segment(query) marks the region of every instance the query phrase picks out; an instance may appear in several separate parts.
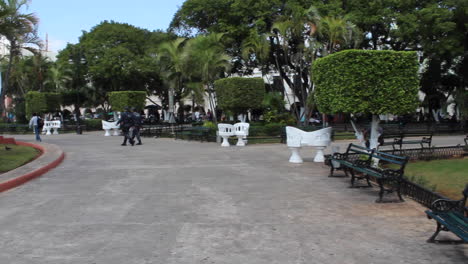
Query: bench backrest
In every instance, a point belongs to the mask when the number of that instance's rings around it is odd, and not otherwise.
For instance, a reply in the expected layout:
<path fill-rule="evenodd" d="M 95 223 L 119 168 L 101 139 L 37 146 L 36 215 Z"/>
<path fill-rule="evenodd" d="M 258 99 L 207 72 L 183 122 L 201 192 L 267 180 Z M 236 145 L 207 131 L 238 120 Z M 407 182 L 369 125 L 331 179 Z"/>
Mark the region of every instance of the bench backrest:
<path fill-rule="evenodd" d="M 377 150 L 370 154 L 372 157 L 388 163 L 395 164 L 399 166 L 399 170 L 404 170 L 405 167 L 409 159 L 409 157 L 403 156 L 399 156 L 383 152 Z"/>
<path fill-rule="evenodd" d="M 227 136 L 234 135 L 234 126 L 230 124 L 220 123 L 218 125 L 218 132 L 220 136 Z"/>
<path fill-rule="evenodd" d="M 399 166 L 399 170 L 403 170 L 407 163 L 409 159 L 409 157 L 399 156 L 383 152 L 373 149 L 372 150 L 362 146 L 351 143 L 350 143 L 347 148 L 346 155 L 353 155 L 353 154 L 357 156 L 364 155 L 366 160 L 370 162 L 371 159 L 375 158 L 388 163 L 395 164 Z M 356 157 L 357 160 L 360 157 Z"/>
<path fill-rule="evenodd" d="M 239 123 L 235 123 L 233 127 L 236 135 L 241 135 L 248 136 L 249 134 L 249 129 L 250 125 L 249 123 L 241 122 Z"/>
<path fill-rule="evenodd" d="M 113 122 L 110 122 L 102 120 L 102 126 L 104 130 L 106 129 L 110 129 L 119 128 L 120 126 L 121 125 L 117 125 L 117 121 Z"/>
<path fill-rule="evenodd" d="M 370 155 L 368 154 L 372 152 L 375 150 L 371 150 L 365 147 L 351 143 L 347 146 L 346 154 L 357 154 Z"/>
<path fill-rule="evenodd" d="M 61 121 L 57 121 L 58 120 L 54 121 L 44 121 L 44 127 L 56 128 L 60 128 L 61 126 Z"/>
<path fill-rule="evenodd" d="M 326 146 L 330 144 L 331 140 L 332 128 L 330 127 L 325 128 L 310 132 L 307 132 L 297 128 L 296 127 L 286 126 L 287 145 L 291 147 L 310 146 L 321 146 L 325 145 Z"/>

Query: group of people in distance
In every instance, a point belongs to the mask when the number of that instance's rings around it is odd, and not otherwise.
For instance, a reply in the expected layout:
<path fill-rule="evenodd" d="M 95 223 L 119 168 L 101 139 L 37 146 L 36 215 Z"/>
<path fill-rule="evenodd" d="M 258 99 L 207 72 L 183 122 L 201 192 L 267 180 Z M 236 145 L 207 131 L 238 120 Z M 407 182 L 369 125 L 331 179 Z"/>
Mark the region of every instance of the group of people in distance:
<path fill-rule="evenodd" d="M 117 125 L 121 125 L 120 126 L 124 135 L 124 140 L 121 146 L 126 146 L 128 141 L 132 146 L 135 145 L 135 136 L 138 142 L 136 145 L 142 145 L 140 135 L 140 131 L 142 124 L 143 120 L 140 114 L 137 112 L 135 107 L 131 107 L 131 112 L 129 106 L 124 108 L 125 111 L 121 114 L 121 118 L 118 120 Z"/>

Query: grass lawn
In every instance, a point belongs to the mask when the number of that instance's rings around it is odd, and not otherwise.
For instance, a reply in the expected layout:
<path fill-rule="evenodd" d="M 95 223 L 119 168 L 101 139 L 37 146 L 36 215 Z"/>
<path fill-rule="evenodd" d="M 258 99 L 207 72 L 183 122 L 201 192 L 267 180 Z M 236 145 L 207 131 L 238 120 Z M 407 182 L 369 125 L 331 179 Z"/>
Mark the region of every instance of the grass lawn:
<path fill-rule="evenodd" d="M 40 154 L 40 152 L 32 147 L 13 145 L 8 145 L 0 144 L 0 173 L 3 173 L 21 166 L 27 163 L 32 160 Z M 8 146 L 11 150 L 6 150 L 4 146 Z"/>
<path fill-rule="evenodd" d="M 434 186 L 436 192 L 452 199 L 461 199 L 462 197 L 461 193 L 468 182 L 468 158 L 463 159 L 438 160 L 430 161 L 421 161 L 408 163 L 405 169 L 405 177 L 416 183 L 422 184 L 430 189 Z"/>

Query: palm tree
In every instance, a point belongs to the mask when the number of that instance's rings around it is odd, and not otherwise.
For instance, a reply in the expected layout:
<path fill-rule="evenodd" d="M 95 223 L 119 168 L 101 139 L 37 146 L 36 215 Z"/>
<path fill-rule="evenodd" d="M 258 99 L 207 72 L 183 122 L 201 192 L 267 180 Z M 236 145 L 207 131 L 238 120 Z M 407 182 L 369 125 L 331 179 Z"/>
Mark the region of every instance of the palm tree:
<path fill-rule="evenodd" d="M 248 38 L 243 41 L 242 46 L 242 57 L 247 61 L 251 60 L 257 62 L 260 66 L 261 71 L 263 76 L 267 75 L 270 53 L 271 49 L 269 40 L 270 34 L 259 34 L 257 30 L 252 30 Z"/>
<path fill-rule="evenodd" d="M 325 55 L 330 54 L 334 52 L 344 48 L 349 47 L 353 48 L 358 46 L 360 42 L 360 32 L 356 25 L 352 23 L 345 18 L 335 17 L 324 17 L 321 21 L 319 29 L 319 33 L 328 43 L 324 51 Z"/>
<path fill-rule="evenodd" d="M 23 49 L 28 50 L 34 54 L 38 50 L 32 46 L 40 46 L 40 41 L 37 35 L 37 29 L 38 19 L 34 14 L 30 13 L 24 14 L 20 12 L 20 9 L 28 5 L 28 0 L 4 0 L 0 2 L 0 35 L 3 35 L 9 42 L 9 59 L 7 68 L 5 74 L 5 81 L 0 96 L 0 109 L 3 109 L 4 95 L 12 92 L 9 91 L 10 81 L 10 74 L 15 63 L 21 54 Z"/>
<path fill-rule="evenodd" d="M 293 93 L 294 97 L 297 97 L 304 109 L 304 114 L 308 116 L 309 112 L 307 104 L 307 99 L 312 87 L 310 79 L 308 75 L 310 65 L 317 53 L 317 39 L 315 35 L 321 19 L 316 8 L 312 6 L 308 9 L 304 9 L 294 5 L 290 7 L 290 13 L 279 18 L 272 26 L 273 39 L 272 46 L 276 69 L 279 73 L 283 81 L 287 83 Z M 297 109 L 293 107 L 298 123 L 301 121 L 302 117 Z M 290 79 L 290 75 L 294 76 L 296 80 L 301 80 L 300 87 L 297 87 L 294 82 Z M 292 105 L 290 98 L 286 96 L 289 104 Z M 307 117 L 306 123 L 309 121 Z"/>
<path fill-rule="evenodd" d="M 182 38 L 176 38 L 178 39 L 168 42 L 162 43 L 159 47 L 160 57 L 159 55 L 158 60 L 162 63 L 163 67 L 163 71 L 167 81 L 169 85 L 168 97 L 169 101 L 169 123 L 175 123 L 174 112 L 174 101 L 175 91 L 182 91 L 183 83 L 184 73 L 187 68 L 187 55 L 184 49 L 184 46 L 186 39 Z"/>
<path fill-rule="evenodd" d="M 47 85 L 51 85 L 54 89 L 55 92 L 58 92 L 64 90 L 66 86 L 66 83 L 72 81 L 72 76 L 71 78 L 72 73 L 70 69 L 64 67 L 58 64 L 56 64 L 49 68 L 47 78 L 45 81 L 46 86 Z"/>
<path fill-rule="evenodd" d="M 214 85 L 214 81 L 220 77 L 222 73 L 226 72 L 230 67 L 232 58 L 225 53 L 222 43 L 223 34 L 219 33 L 214 33 L 207 35 L 201 35 L 189 41 L 187 48 L 187 51 L 190 56 L 189 65 L 195 65 L 196 67 L 191 66 L 191 71 L 189 71 L 189 76 L 199 79 L 201 84 L 206 88 L 209 98 L 210 107 L 212 111 L 215 123 L 217 120 L 215 108 Z"/>

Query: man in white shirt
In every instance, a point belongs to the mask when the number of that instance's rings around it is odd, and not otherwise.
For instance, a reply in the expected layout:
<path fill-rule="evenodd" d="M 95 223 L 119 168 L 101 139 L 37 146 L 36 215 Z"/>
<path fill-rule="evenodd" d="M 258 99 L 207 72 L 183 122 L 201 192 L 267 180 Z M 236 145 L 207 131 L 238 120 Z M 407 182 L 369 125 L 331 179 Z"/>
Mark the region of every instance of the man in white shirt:
<path fill-rule="evenodd" d="M 34 132 L 36 137 L 36 141 L 42 142 L 40 141 L 42 141 L 40 137 L 40 127 L 41 118 L 36 114 L 38 113 L 33 113 L 32 119 L 31 117 L 29 124 L 29 127 L 34 129 Z"/>

